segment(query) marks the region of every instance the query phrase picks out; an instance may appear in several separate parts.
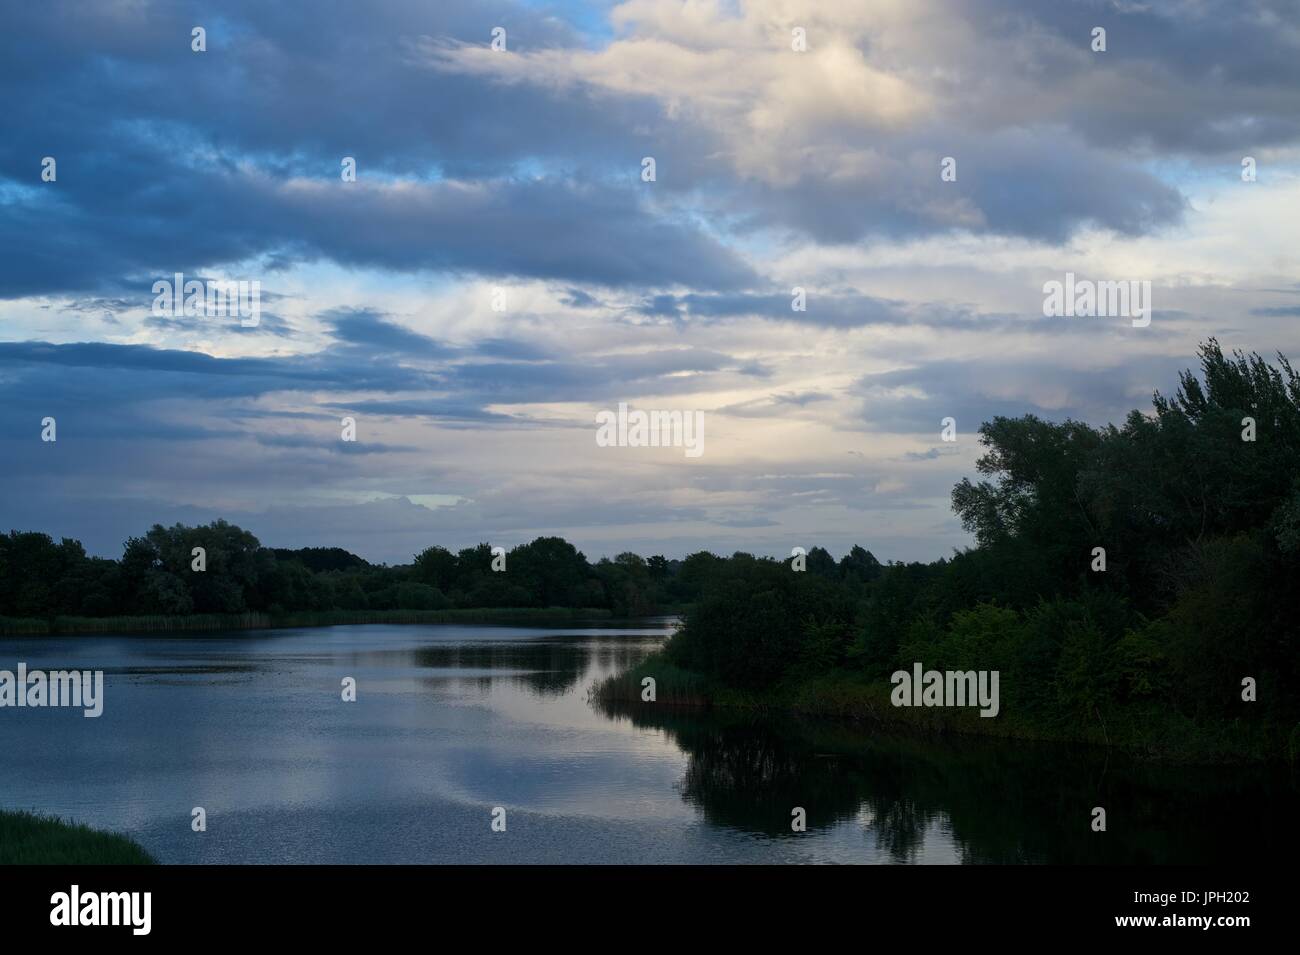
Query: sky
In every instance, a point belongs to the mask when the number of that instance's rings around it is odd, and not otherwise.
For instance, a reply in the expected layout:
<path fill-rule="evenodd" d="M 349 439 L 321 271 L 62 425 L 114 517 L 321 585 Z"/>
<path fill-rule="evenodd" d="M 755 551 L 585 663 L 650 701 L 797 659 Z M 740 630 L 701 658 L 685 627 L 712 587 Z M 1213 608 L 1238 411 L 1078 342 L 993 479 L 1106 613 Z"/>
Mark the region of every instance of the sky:
<path fill-rule="evenodd" d="M 403 562 L 428 545 L 516 544 L 553 533 L 598 556 L 744 551 L 788 557 L 793 548 L 867 546 L 880 560 L 933 560 L 972 543 L 949 506 L 952 485 L 976 472 L 979 423 L 1001 414 L 1113 423 L 1172 389 L 1209 335 L 1228 349 L 1300 355 L 1300 4 L 1289 2 L 948 0 L 630 0 L 626 3 L 54 0 L 0 6 L 0 527 L 76 538 L 104 557 L 155 523 L 234 521 L 271 547 L 342 546 L 373 561 Z M 1084 280 L 1151 282 L 1152 318 L 1044 315 L 1044 285 L 1070 272 Z M 597 414 L 619 407 L 703 414 L 703 451 L 598 444 Z M 260 319 L 158 313 L 153 285 L 179 272 L 187 279 L 260 282 Z"/>

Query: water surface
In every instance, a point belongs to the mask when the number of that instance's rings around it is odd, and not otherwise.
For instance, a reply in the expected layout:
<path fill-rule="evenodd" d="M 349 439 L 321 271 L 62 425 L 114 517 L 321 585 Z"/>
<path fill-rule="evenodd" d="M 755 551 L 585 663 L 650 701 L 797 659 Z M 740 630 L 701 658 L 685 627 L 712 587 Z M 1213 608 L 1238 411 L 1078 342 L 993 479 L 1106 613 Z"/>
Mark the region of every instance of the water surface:
<path fill-rule="evenodd" d="M 0 640 L 0 669 L 92 668 L 105 670 L 104 714 L 88 720 L 77 710 L 0 708 L 0 807 L 36 809 L 130 834 L 165 863 L 557 863 L 1250 862 L 1296 848 L 1295 787 L 1285 772 L 1135 767 L 1102 752 L 969 740 L 942 743 L 871 733 L 840 723 L 675 711 L 647 704 L 601 709 L 587 701 L 591 684 L 640 660 L 668 636 L 668 620 L 616 627 L 551 629 L 491 626 L 356 626 L 211 635 L 14 638 Z M 1090 831 L 1091 808 L 1107 807 L 1108 832 Z M 191 831 L 191 809 L 206 809 L 207 832 Z M 791 832 L 792 808 L 806 810 L 807 832 Z M 341 701 L 341 680 L 357 680 L 357 702 Z M 506 832 L 490 829 L 494 806 L 506 809 Z"/>

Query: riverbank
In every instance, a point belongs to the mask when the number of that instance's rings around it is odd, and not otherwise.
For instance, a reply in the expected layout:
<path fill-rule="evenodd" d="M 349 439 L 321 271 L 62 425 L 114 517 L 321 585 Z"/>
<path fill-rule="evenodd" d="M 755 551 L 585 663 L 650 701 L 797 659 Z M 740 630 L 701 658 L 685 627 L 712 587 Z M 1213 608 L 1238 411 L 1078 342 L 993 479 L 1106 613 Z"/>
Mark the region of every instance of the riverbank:
<path fill-rule="evenodd" d="M 1300 754 L 1300 726 L 1284 738 L 1244 723 L 1204 725 L 1154 707 L 1116 707 L 1100 713 L 1092 724 L 1031 722 L 1005 710 L 995 718 L 982 718 L 976 709 L 955 707 L 902 707 L 891 704 L 891 684 L 851 671 L 835 671 L 812 678 L 789 680 L 768 691 L 756 692 L 712 684 L 700 675 L 672 665 L 659 653 L 597 685 L 591 696 L 598 704 L 643 704 L 643 678 L 655 679 L 655 704 L 659 706 L 783 713 L 832 719 L 931 737 L 962 735 L 1053 743 L 1082 744 L 1114 749 L 1143 760 L 1210 765 L 1284 761 L 1294 764 Z"/>
<path fill-rule="evenodd" d="M 185 615 L 181 616 L 153 615 L 141 616 L 24 618 L 0 617 L 0 636 L 32 636 L 119 633 L 214 632 L 239 630 L 295 628 L 369 624 L 443 624 L 450 623 L 531 624 L 542 625 L 611 620 L 613 614 L 608 609 L 551 607 L 547 608 L 475 608 L 428 611 L 389 610 L 381 611 L 337 611 Z"/>
<path fill-rule="evenodd" d="M 87 826 L 63 821 L 56 817 L 34 814 L 29 812 L 0 810 L 0 865 L 141 865 L 156 864 L 156 860 L 134 841 L 123 835 L 93 829 Z"/>

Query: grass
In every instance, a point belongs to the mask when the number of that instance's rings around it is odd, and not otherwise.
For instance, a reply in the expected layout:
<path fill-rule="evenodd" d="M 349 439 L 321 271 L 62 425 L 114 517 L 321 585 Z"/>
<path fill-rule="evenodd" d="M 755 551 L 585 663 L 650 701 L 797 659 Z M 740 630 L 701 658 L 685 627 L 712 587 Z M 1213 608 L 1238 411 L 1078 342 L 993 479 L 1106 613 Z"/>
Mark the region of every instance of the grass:
<path fill-rule="evenodd" d="M 48 619 L 28 618 L 4 617 L 0 616 L 0 635 L 44 635 L 50 632 Z"/>
<path fill-rule="evenodd" d="M 655 682 L 655 703 L 682 706 L 708 706 L 715 694 L 703 678 L 692 672 L 678 668 L 669 663 L 659 654 L 652 654 L 639 664 L 624 672 L 610 677 L 595 687 L 592 696 L 598 703 L 637 702 L 642 701 L 643 679 L 652 678 Z"/>
<path fill-rule="evenodd" d="M 421 611 L 417 610 L 347 611 L 310 611 L 277 613 L 249 612 L 236 614 L 150 615 L 95 617 L 56 616 L 50 619 L 0 617 L 0 636 L 106 633 L 146 633 L 222 631 L 253 629 L 292 628 L 357 624 L 526 623 L 569 623 L 577 621 L 611 618 L 607 609 L 550 607 L 546 608 L 476 608 Z"/>
<path fill-rule="evenodd" d="M 134 841 L 125 836 L 93 829 L 87 826 L 63 821 L 55 817 L 20 811 L 0 811 L 0 865 L 115 865 L 156 864 L 156 860 Z"/>
<path fill-rule="evenodd" d="M 680 669 L 667 662 L 660 651 L 624 673 L 610 677 L 593 689 L 592 699 L 608 710 L 623 704 L 641 704 L 641 679 L 648 676 L 656 678 L 657 703 L 724 710 L 769 712 L 828 718 L 928 737 L 975 736 L 1055 743 L 1079 743 L 1111 747 L 1145 759 L 1191 764 L 1226 764 L 1287 759 L 1293 763 L 1300 744 L 1300 726 L 1285 741 L 1267 728 L 1234 723 L 1197 722 L 1158 707 L 1114 707 L 1107 715 L 1108 731 L 1098 722 L 1064 721 L 1060 718 L 1019 716 L 1006 710 L 996 719 L 981 718 L 975 708 L 937 707 L 895 707 L 890 700 L 892 685 L 853 671 L 837 670 L 811 677 L 792 679 L 764 691 L 748 691 L 710 683 L 700 675 Z"/>

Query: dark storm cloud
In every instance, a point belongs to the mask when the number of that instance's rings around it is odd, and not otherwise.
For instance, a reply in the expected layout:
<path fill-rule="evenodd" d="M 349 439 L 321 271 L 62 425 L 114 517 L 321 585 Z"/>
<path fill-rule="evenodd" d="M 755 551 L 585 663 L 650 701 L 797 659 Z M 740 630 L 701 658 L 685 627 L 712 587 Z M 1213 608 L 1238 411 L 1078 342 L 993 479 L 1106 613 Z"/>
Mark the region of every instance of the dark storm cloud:
<path fill-rule="evenodd" d="M 81 152 L 91 133 L 128 125 L 152 125 L 160 147 L 199 148 L 216 147 L 228 155 L 256 155 L 283 171 L 327 161 L 336 178 L 341 156 L 356 155 L 361 170 L 425 171 L 431 159 L 452 176 L 468 171 L 500 174 L 519 156 L 569 155 L 574 134 L 580 131 L 592 152 L 618 148 L 625 116 L 606 109 L 604 119 L 581 103 L 525 89 L 496 89 L 460 77 L 431 75 L 411 54 L 412 44 L 430 35 L 486 45 L 495 24 L 508 27 L 513 50 L 579 44 L 582 38 L 551 12 L 493 0 L 449 0 L 432 6 L 424 0 L 372 0 L 362 9 L 348 4 L 247 0 L 111 3 L 94 0 L 51 0 L 41 4 L 9 4 L 0 41 L 0 77 L 14 96 L 3 120 L 8 131 L 29 131 L 22 141 L 49 149 L 40 155 Z M 208 29 L 207 53 L 192 53 L 190 34 L 196 24 Z"/>
<path fill-rule="evenodd" d="M 388 269 L 465 271 L 579 281 L 611 286 L 658 286 L 680 284 L 704 288 L 726 289 L 749 284 L 757 277 L 734 253 L 690 225 L 650 213 L 630 189 L 603 184 L 544 180 L 498 180 L 473 183 L 438 183 L 416 188 L 309 189 L 281 192 L 275 199 L 280 213 L 301 229 L 295 237 L 335 261 Z"/>
<path fill-rule="evenodd" d="M 331 325 L 335 338 L 342 343 L 384 353 L 396 353 L 419 358 L 439 358 L 454 354 L 456 350 L 426 336 L 419 334 L 391 321 L 380 313 L 365 309 L 333 309 L 319 316 Z"/>
<path fill-rule="evenodd" d="M 586 309 L 601 307 L 602 303 L 592 295 L 582 290 L 574 288 L 568 288 L 561 299 L 561 303 L 571 308 Z"/>
<path fill-rule="evenodd" d="M 1294 142 L 1300 135 L 1300 48 L 1295 27 L 1300 11 L 1293 0 L 1257 0 L 1248 4 L 1227 0 L 1166 0 L 1150 3 L 1118 3 L 1108 0 L 1026 4 L 1020 0 L 979 0 L 967 7 L 972 20 L 983 23 L 987 32 L 1038 36 L 1039 42 L 1018 46 L 1023 69 L 1037 78 L 1039 99 L 1058 95 L 1064 123 L 1090 143 L 1106 147 L 1149 148 L 1206 155 L 1227 154 L 1245 155 L 1258 148 Z M 1107 30 L 1107 52 L 1091 53 L 1091 31 L 1099 25 Z M 991 98 L 992 109 L 1015 109 L 1019 104 Z M 1067 50 L 1079 51 L 1079 56 L 1061 56 Z"/>
<path fill-rule="evenodd" d="M 206 5 L 60 3 L 17 7 L 0 40 L 7 109 L 0 114 L 0 243 L 12 252 L 0 264 L 0 297 L 129 288 L 162 275 L 263 256 L 276 268 L 319 259 L 376 269 L 458 271 L 561 279 L 608 285 L 680 283 L 707 288 L 731 288 L 753 278 L 741 260 L 691 224 L 649 211 L 628 177 L 620 184 L 579 171 L 615 158 L 628 163 L 625 129 L 636 122 L 636 105 L 594 107 L 577 99 L 429 72 L 408 45 L 430 32 L 486 43 L 492 24 L 508 23 L 516 45 L 526 49 L 578 40 L 559 20 L 512 4 L 451 4 L 433 11 L 424 3 L 368 4 L 364 16 L 335 5 L 224 4 L 218 13 Z M 551 157 L 565 168 L 552 176 L 514 177 L 517 162 L 549 162 Z M 190 27 L 207 23 L 208 52 L 190 52 Z M 338 173 L 344 155 L 358 160 L 358 182 L 343 184 Z M 39 181 L 43 156 L 58 160 L 58 182 Z M 411 180 L 397 188 L 394 174 Z"/>
<path fill-rule="evenodd" d="M 6 297 L 129 286 L 146 291 L 158 277 L 263 255 L 278 255 L 282 265 L 325 259 L 350 266 L 409 272 L 439 271 L 576 280 L 609 286 L 677 284 L 720 289 L 749 284 L 755 277 L 734 253 L 687 225 L 650 214 L 630 190 L 599 184 L 511 180 L 385 185 L 341 182 L 283 183 L 241 172 L 171 167 L 160 183 L 151 168 L 103 170 L 94 183 L 70 184 L 66 162 L 44 196 L 67 190 L 56 204 L 29 197 L 9 205 L 0 224 L 0 243 L 12 250 L 0 263 L 0 294 Z"/>
<path fill-rule="evenodd" d="M 1062 149 L 1067 130 L 1050 127 L 993 131 L 930 130 L 897 140 L 890 155 L 869 175 L 829 178 L 810 174 L 793 187 L 754 186 L 753 212 L 743 221 L 751 227 L 794 227 L 823 243 L 849 243 L 873 234 L 905 238 L 953 230 L 1022 237 L 1060 244 L 1081 227 L 1094 225 L 1134 236 L 1181 221 L 1187 205 L 1179 191 L 1128 160 L 1078 145 Z M 949 156 L 956 161 L 957 181 L 940 181 L 941 161 Z"/>
<path fill-rule="evenodd" d="M 172 397 L 251 398 L 278 391 L 346 390 L 351 391 L 381 390 L 386 391 L 429 387 L 432 381 L 428 373 L 376 360 L 359 361 L 327 353 L 289 358 L 218 358 L 199 352 L 160 349 L 149 346 L 94 343 L 0 342 L 0 368 L 7 373 L 0 381 L 0 395 L 16 402 L 45 389 L 65 399 L 79 393 L 95 404 L 90 383 L 100 387 L 110 377 L 114 385 L 106 390 L 105 398 L 141 400 Z"/>
<path fill-rule="evenodd" d="M 394 324 L 369 309 L 330 313 L 346 347 L 329 346 L 317 353 L 279 358 L 219 358 L 196 352 L 99 343 L 0 342 L 0 418 L 20 431 L 32 417 L 60 411 L 90 420 L 109 419 L 119 408 L 138 414 L 150 403 L 172 400 L 247 401 L 278 393 L 327 396 L 328 406 L 341 411 L 518 425 L 520 418 L 487 410 L 485 405 L 542 402 L 628 400 L 644 394 L 689 393 L 705 386 L 763 374 L 764 369 L 716 351 L 691 347 L 593 356 L 585 360 L 483 361 L 477 348 L 449 349 Z M 399 350 L 405 358 L 455 358 L 435 363 L 436 367 L 416 368 L 392 359 Z M 403 348 L 407 335 L 419 340 L 413 353 Z M 341 396 L 367 393 L 372 396 L 345 399 Z M 500 351 L 490 342 L 486 352 Z M 140 420 L 131 427 L 148 427 Z"/>
<path fill-rule="evenodd" d="M 511 3 L 372 2 L 361 16 L 344 6 L 254 2 L 107 4 L 65 1 L 11 6 L 0 42 L 0 73 L 8 96 L 0 121 L 0 240 L 10 252 L 0 264 L 0 296 L 125 289 L 156 275 L 261 257 L 277 268 L 320 259 L 358 267 L 516 275 L 615 286 L 739 289 L 763 284 L 738 257 L 689 218 L 648 206 L 633 172 L 641 152 L 655 147 L 670 174 L 654 186 L 682 201 L 705 190 L 715 212 L 738 227 L 794 229 L 822 242 L 850 242 L 871 234 L 914 235 L 963 228 L 1059 242 L 1090 223 L 1135 235 L 1179 220 L 1185 207 L 1179 192 L 1138 167 L 1124 151 L 1154 143 L 1191 151 L 1240 150 L 1295 140 L 1300 124 L 1300 68 L 1281 4 L 1196 3 L 1164 8 L 1089 3 L 1032 5 L 989 0 L 969 9 L 961 27 L 996 42 L 1029 35 L 1016 62 L 963 64 L 982 75 L 983 106 L 1000 114 L 913 130 L 887 140 L 847 128 L 839 134 L 844 154 L 866 149 L 879 161 L 872 174 L 806 175 L 778 187 L 739 180 L 716 154 L 716 132 L 670 118 L 651 96 L 557 88 L 428 68 L 428 43 L 487 44 L 492 25 L 507 25 L 512 52 L 580 51 L 587 39 L 554 12 Z M 1084 55 L 1089 29 L 1103 19 L 1112 33 L 1104 67 Z M 959 182 L 939 184 L 935 164 L 945 154 L 960 160 Z M 347 189 L 337 175 L 342 156 L 356 156 L 361 179 Z M 190 52 L 189 30 L 207 24 L 208 52 Z M 58 183 L 39 182 L 40 158 L 59 160 Z M 1037 108 L 1025 89 L 1055 94 L 1052 106 Z M 1113 154 L 1068 140 L 1076 133 Z"/>
<path fill-rule="evenodd" d="M 1083 370 L 1043 364 L 1039 359 L 986 359 L 977 363 L 952 360 L 933 361 L 893 371 L 860 377 L 851 390 L 863 398 L 860 421 L 870 430 L 901 434 L 940 433 L 944 417 L 954 417 L 959 434 L 972 434 L 983 423 L 997 416 L 1016 417 L 1030 413 L 1055 421 L 1073 418 L 1096 426 L 1121 422 L 1131 409 L 1150 410 L 1153 391 L 1166 388 L 1188 364 L 1186 359 L 1163 356 L 1139 356 L 1118 362 L 1111 367 Z"/>

